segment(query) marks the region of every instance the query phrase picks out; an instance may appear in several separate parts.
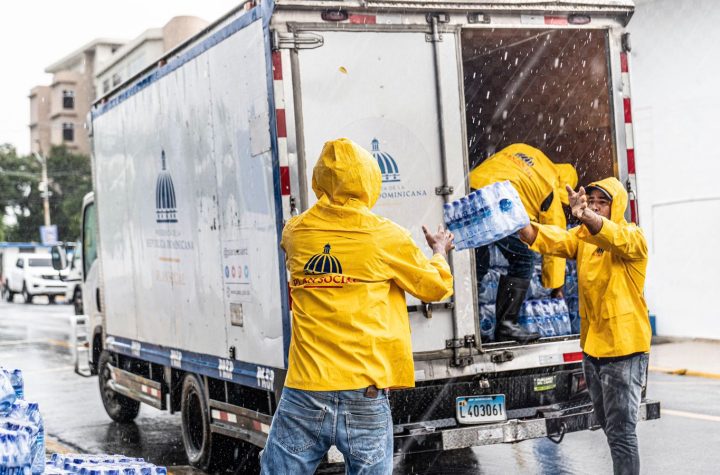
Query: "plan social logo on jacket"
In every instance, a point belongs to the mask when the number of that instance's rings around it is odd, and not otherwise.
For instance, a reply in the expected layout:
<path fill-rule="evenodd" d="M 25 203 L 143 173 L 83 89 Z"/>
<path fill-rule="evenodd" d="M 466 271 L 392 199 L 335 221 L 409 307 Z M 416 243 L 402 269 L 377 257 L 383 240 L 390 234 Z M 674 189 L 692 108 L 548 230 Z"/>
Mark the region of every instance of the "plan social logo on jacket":
<path fill-rule="evenodd" d="M 603 218 L 603 226 L 596 235 L 592 235 L 584 225 L 568 230 L 553 226 L 538 226 L 538 235 L 531 248 L 539 252 L 577 260 L 579 307 L 581 319 L 581 346 L 586 353 L 595 357 L 624 356 L 650 350 L 651 330 L 646 303 L 643 296 L 648 256 L 647 242 L 641 229 L 634 224 L 626 222 L 624 214 L 628 203 L 627 193 L 617 178 L 608 178 L 589 185 L 602 189 L 612 198 L 611 219 Z"/>
<path fill-rule="evenodd" d="M 371 212 L 381 192 L 382 178 L 380 169 L 372 154 L 348 139 L 340 139 L 326 143 L 313 172 L 312 187 L 318 199 L 317 203 L 305 212 L 289 220 L 283 232 L 282 247 L 286 251 L 292 301 L 292 330 L 286 386 L 306 390 L 352 390 L 374 385 L 379 388 L 414 386 L 414 369 L 405 291 L 424 301 L 441 301 L 453 295 L 453 280 L 447 261 L 439 255 L 428 258 L 415 244 L 408 231 L 394 223 Z"/>

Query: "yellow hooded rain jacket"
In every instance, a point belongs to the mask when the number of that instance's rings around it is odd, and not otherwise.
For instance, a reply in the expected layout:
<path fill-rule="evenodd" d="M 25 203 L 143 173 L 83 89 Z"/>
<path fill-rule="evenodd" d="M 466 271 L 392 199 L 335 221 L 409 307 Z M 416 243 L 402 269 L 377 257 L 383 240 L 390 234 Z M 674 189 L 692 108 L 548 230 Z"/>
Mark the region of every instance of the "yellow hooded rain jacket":
<path fill-rule="evenodd" d="M 611 220 L 603 218 L 603 226 L 596 235 L 592 235 L 585 226 L 576 227 L 569 231 L 555 226 L 537 226 L 538 232 L 536 240 L 530 247 L 537 252 L 577 260 L 579 295 L 579 307 L 581 319 L 581 346 L 588 355 L 598 358 L 624 356 L 641 352 L 648 352 L 650 348 L 651 332 L 647 308 L 643 295 L 648 255 L 647 244 L 641 229 L 625 220 L 624 214 L 628 201 L 627 193 L 617 178 L 608 178 L 590 185 L 602 188 L 613 198 L 611 208 Z"/>
<path fill-rule="evenodd" d="M 379 388 L 414 386 L 414 371 L 409 319 L 406 307 L 405 291 L 424 301 L 440 301 L 453 295 L 453 279 L 446 261 L 440 254 L 428 259 L 414 242 L 407 230 L 370 212 L 381 192 L 381 171 L 371 154 L 347 138 L 326 143 L 313 172 L 312 187 L 319 201 L 307 211 L 289 220 L 283 231 L 282 246 L 286 252 L 292 299 L 292 330 L 286 386 L 306 390 L 352 390 L 374 385 Z"/>
<path fill-rule="evenodd" d="M 541 224 L 550 224 L 565 228 L 566 221 L 561 202 L 562 194 L 559 189 L 564 188 L 565 182 L 560 187 L 560 181 L 567 182 L 574 188 L 577 184 L 577 174 L 575 173 L 575 183 L 569 183 L 572 175 L 567 168 L 575 169 L 569 164 L 559 168 L 540 150 L 525 144 L 513 144 L 497 152 L 472 170 L 469 176 L 471 188 L 478 189 L 496 182 L 508 180 L 517 191 L 530 219 Z M 565 259 L 543 255 L 542 280 L 544 287 L 554 289 L 564 285 L 565 275 Z M 551 193 L 555 194 L 548 209 L 542 212 L 542 205 Z"/>

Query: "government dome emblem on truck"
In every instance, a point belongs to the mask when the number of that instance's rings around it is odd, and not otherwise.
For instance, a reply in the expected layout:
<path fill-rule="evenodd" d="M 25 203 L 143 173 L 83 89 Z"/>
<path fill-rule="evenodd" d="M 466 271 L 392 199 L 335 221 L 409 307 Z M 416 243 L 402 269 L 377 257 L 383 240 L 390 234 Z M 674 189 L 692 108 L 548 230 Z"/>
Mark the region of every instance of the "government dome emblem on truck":
<path fill-rule="evenodd" d="M 382 176 L 382 182 L 385 183 L 399 182 L 401 180 L 397 163 L 393 157 L 389 154 L 379 150 L 379 142 L 375 137 L 371 143 L 373 156 L 376 160 L 380 168 Z"/>
<path fill-rule="evenodd" d="M 161 157 L 162 165 L 162 169 L 156 181 L 156 212 L 157 214 L 156 223 L 177 223 L 176 197 L 172 178 L 170 174 L 166 169 L 166 158 L 164 150 L 162 150 Z"/>

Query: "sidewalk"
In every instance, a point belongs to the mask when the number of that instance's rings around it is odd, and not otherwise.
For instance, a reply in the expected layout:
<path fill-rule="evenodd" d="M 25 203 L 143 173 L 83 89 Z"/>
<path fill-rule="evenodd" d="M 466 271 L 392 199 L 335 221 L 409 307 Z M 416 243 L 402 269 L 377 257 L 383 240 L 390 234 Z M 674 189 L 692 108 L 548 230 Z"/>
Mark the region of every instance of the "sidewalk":
<path fill-rule="evenodd" d="M 679 339 L 663 337 L 654 337 L 650 353 L 650 371 L 674 374 L 720 379 L 720 340 Z"/>

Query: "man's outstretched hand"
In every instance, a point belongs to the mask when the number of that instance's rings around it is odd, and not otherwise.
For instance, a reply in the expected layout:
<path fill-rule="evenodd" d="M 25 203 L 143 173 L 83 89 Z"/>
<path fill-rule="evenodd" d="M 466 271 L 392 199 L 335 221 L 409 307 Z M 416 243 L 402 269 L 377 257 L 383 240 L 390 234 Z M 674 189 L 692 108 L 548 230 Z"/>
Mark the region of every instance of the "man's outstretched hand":
<path fill-rule="evenodd" d="M 436 233 L 431 233 L 425 225 L 423 225 L 422 229 L 428 244 L 430 246 L 434 253 L 438 253 L 445 256 L 454 248 L 454 235 L 443 227 L 442 225 L 439 225 Z"/>
<path fill-rule="evenodd" d="M 581 220 L 584 213 L 588 206 L 588 202 L 586 192 L 584 187 L 580 187 L 579 191 L 575 192 L 569 185 L 566 185 L 567 193 L 568 191 L 569 204 L 571 208 L 571 212 L 573 216 L 579 220 Z"/>

